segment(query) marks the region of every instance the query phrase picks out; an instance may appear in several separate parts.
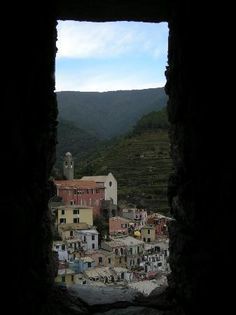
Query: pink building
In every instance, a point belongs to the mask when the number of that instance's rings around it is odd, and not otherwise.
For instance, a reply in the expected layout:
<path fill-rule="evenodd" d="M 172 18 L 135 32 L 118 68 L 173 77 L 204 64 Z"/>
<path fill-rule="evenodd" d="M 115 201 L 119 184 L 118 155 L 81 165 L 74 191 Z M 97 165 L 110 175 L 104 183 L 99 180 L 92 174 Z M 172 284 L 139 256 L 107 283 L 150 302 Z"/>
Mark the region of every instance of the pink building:
<path fill-rule="evenodd" d="M 104 187 L 99 186 L 93 181 L 88 181 L 75 179 L 73 180 L 55 180 L 54 182 L 57 188 L 57 196 L 60 196 L 64 202 L 68 205 L 73 205 L 88 206 L 93 208 L 93 216 L 101 216 L 101 204 L 105 197 L 105 192 Z"/>
<path fill-rule="evenodd" d="M 147 224 L 155 225 L 156 237 L 161 236 L 168 236 L 167 222 L 172 219 L 158 213 L 156 213 L 149 215 L 147 218 Z"/>
<path fill-rule="evenodd" d="M 128 231 L 129 225 L 130 220 L 122 217 L 117 216 L 115 217 L 110 217 L 109 220 L 109 234 L 112 235 L 120 233 L 128 235 Z"/>

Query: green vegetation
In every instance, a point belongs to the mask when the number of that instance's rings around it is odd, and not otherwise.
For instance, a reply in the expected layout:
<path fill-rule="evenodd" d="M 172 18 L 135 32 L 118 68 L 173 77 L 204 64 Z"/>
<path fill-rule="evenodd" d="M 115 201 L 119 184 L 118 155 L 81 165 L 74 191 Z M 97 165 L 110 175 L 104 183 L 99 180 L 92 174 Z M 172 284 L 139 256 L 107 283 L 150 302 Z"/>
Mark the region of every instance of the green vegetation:
<path fill-rule="evenodd" d="M 167 186 L 168 178 L 172 168 L 172 162 L 169 155 L 168 120 L 165 106 L 167 99 L 163 88 L 154 89 L 98 93 L 94 92 L 57 92 L 59 112 L 58 141 L 57 150 L 57 163 L 53 175 L 61 178 L 62 158 L 67 151 L 71 152 L 75 160 L 75 177 L 79 178 L 86 175 L 104 175 L 112 171 L 118 182 L 118 198 L 120 206 L 128 204 L 139 207 L 143 207 L 155 211 L 160 211 L 168 214 L 167 193 Z M 102 222 L 97 222 L 103 231 L 104 227 Z"/>
<path fill-rule="evenodd" d="M 54 174 L 57 174 L 57 178 L 62 176 L 61 172 L 62 164 L 63 157 L 66 152 L 71 152 L 75 160 L 75 163 L 78 163 L 78 161 L 87 155 L 96 150 L 100 143 L 100 142 L 97 138 L 86 131 L 79 128 L 73 123 L 65 120 L 61 120 L 58 125 L 58 131 L 57 129 L 58 134 L 57 136 L 58 140 L 57 149 L 57 159 L 56 164 L 54 168 Z"/>
<path fill-rule="evenodd" d="M 109 225 L 108 221 L 103 218 L 104 217 L 98 217 L 98 216 L 94 218 L 94 225 L 99 233 L 98 239 L 99 245 L 101 244 L 101 240 L 106 239 L 109 234 Z"/>
<path fill-rule="evenodd" d="M 111 171 L 118 181 L 118 196 L 119 204 L 129 204 L 147 208 L 154 211 L 159 211 L 168 214 L 167 193 L 167 182 L 172 166 L 172 162 L 169 154 L 168 121 L 167 122 L 166 108 L 159 112 L 153 112 L 141 118 L 137 123 L 133 131 L 126 136 L 122 137 L 103 145 L 97 152 L 80 161 L 76 170 L 77 176 L 106 174 Z"/>
<path fill-rule="evenodd" d="M 133 127 L 142 116 L 150 112 L 159 110 L 165 106 L 167 101 L 167 97 L 163 88 L 155 88 L 151 89 L 124 91 L 114 91 L 101 93 L 97 92 L 57 92 L 57 97 L 59 113 L 59 121 L 64 120 L 71 122 L 83 129 L 87 131 L 90 135 L 94 135 L 101 140 L 110 139 L 117 136 L 123 135 L 132 130 Z"/>
<path fill-rule="evenodd" d="M 153 111 L 152 112 L 148 114 L 143 116 L 137 123 L 134 128 L 133 134 L 140 134 L 145 131 L 152 131 L 162 129 L 167 129 L 169 128 L 169 124 L 167 114 L 166 108 L 163 108 L 163 109 L 157 112 Z"/>

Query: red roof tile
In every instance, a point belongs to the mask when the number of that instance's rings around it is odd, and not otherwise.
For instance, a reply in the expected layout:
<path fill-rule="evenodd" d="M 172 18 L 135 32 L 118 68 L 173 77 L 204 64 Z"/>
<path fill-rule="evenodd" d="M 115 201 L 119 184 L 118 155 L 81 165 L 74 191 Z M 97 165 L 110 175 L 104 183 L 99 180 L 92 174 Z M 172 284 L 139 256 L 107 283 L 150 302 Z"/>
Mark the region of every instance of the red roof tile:
<path fill-rule="evenodd" d="M 54 180 L 55 185 L 58 187 L 62 187 L 79 188 L 86 188 L 84 189 L 91 188 L 89 189 L 98 187 L 97 186 L 95 181 L 91 181 L 81 180 L 73 179 L 75 180 Z"/>

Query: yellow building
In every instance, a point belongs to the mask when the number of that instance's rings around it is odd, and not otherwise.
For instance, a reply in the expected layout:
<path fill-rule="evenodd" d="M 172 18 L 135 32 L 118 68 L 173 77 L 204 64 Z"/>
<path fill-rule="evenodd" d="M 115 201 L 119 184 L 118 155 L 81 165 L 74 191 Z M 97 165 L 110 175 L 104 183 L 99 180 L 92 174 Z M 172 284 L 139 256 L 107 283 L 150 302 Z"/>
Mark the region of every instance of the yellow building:
<path fill-rule="evenodd" d="M 58 225 L 58 232 L 62 239 L 62 240 L 66 240 L 75 238 L 77 237 L 76 235 L 78 230 L 84 230 L 89 229 L 89 228 L 88 224 L 84 223 L 70 223 L 66 224 L 62 224 Z"/>
<path fill-rule="evenodd" d="M 141 239 L 141 232 L 137 230 L 135 230 L 133 236 L 138 239 Z"/>
<path fill-rule="evenodd" d="M 93 211 L 92 207 L 84 207 L 77 205 L 67 205 L 63 206 L 59 206 L 57 209 L 56 222 L 57 225 L 63 224 L 80 223 L 85 223 L 91 226 L 93 225 Z"/>
<path fill-rule="evenodd" d="M 60 269 L 58 270 L 58 274 L 56 278 L 55 277 L 55 282 L 61 283 L 65 283 L 66 285 L 70 285 L 75 284 L 77 279 L 76 277 L 78 277 L 73 270 L 67 268 L 65 269 Z"/>
<path fill-rule="evenodd" d="M 155 241 L 155 227 L 151 226 L 145 226 L 141 228 L 141 240 L 145 242 L 151 242 Z"/>
<path fill-rule="evenodd" d="M 86 251 L 88 252 L 86 254 L 90 257 L 94 259 L 96 266 L 99 266 L 112 267 L 116 266 L 115 261 L 115 255 L 111 252 L 106 250 L 98 249 L 100 250 L 92 251 Z"/>

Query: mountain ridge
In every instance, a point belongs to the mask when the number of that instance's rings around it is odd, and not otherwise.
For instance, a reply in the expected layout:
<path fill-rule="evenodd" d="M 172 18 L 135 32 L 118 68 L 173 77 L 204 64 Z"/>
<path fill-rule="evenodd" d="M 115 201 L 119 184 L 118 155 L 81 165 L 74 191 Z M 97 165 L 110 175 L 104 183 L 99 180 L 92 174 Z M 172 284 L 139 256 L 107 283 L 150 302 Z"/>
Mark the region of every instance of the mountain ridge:
<path fill-rule="evenodd" d="M 124 90 L 101 92 L 92 92 L 66 91 L 56 92 L 59 112 L 58 118 L 60 123 L 61 120 L 66 120 L 74 123 L 82 129 L 89 131 L 89 133 L 94 135 L 101 140 L 104 140 L 124 134 L 130 131 L 137 121 L 139 119 L 144 115 L 152 111 L 156 111 L 164 107 L 167 101 L 167 97 L 163 88 L 149 88 L 151 89 L 135 90 Z"/>

